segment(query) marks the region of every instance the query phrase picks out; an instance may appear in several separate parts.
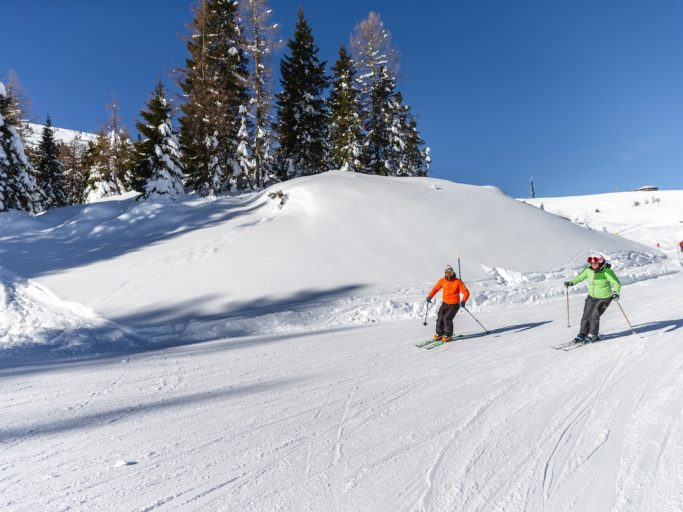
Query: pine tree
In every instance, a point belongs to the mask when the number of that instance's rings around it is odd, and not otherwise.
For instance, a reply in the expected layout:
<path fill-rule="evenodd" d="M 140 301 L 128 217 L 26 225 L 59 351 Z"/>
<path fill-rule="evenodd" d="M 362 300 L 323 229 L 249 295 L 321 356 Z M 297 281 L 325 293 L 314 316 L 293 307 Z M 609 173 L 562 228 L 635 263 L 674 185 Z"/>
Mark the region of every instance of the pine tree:
<path fill-rule="evenodd" d="M 406 131 L 405 140 L 406 144 L 403 157 L 404 161 L 402 168 L 408 171 L 407 175 L 425 177 L 429 172 L 431 161 L 430 152 L 430 148 L 424 146 L 425 142 L 421 137 L 417 128 L 417 124 L 415 119 L 406 107 L 407 116 L 405 117 L 406 121 L 404 125 Z"/>
<path fill-rule="evenodd" d="M 403 104 L 403 98 L 396 90 L 396 75 L 399 67 L 398 52 L 391 46 L 391 35 L 384 27 L 378 14 L 372 12 L 355 27 L 351 42 L 354 58 L 359 71 L 359 90 L 365 134 L 362 159 L 367 171 L 374 174 L 405 176 L 426 175 L 430 164 L 429 149 L 423 149 L 424 143 L 419 134 L 415 120 L 408 106 Z"/>
<path fill-rule="evenodd" d="M 92 160 L 85 192 L 85 202 L 91 202 L 106 197 L 121 194 L 129 190 L 133 180 L 134 150 L 127 131 L 122 125 L 118 112 L 118 105 L 115 99 L 106 107 L 110 112 L 110 118 L 101 129 L 90 154 Z"/>
<path fill-rule="evenodd" d="M 134 174 L 133 183 L 134 189 L 143 192 L 143 198 L 159 199 L 163 198 L 173 200 L 179 195 L 184 194 L 183 179 L 184 174 L 180 161 L 179 144 L 177 138 L 172 129 L 171 109 L 166 99 L 163 84 L 159 81 L 147 103 L 147 110 L 141 111 L 140 116 L 144 120 L 135 124 L 141 138 L 140 142 L 136 143 Z"/>
<path fill-rule="evenodd" d="M 279 46 L 276 32 L 278 25 L 271 22 L 272 11 L 269 7 L 268 0 L 244 0 L 241 4 L 243 21 L 245 26 L 245 38 L 247 42 L 247 51 L 250 57 L 251 69 L 249 80 L 251 114 L 253 119 L 253 130 L 251 147 L 253 158 L 250 162 L 252 169 L 252 179 L 256 188 L 261 188 L 274 178 L 273 123 L 271 110 L 274 100 L 272 89 L 272 55 Z"/>
<path fill-rule="evenodd" d="M 389 147 L 386 159 L 386 167 L 393 176 L 426 176 L 428 172 L 430 163 L 429 150 L 423 148 L 424 143 L 417 129 L 416 122 L 408 106 L 404 104 L 401 93 L 397 91 L 389 102 L 388 110 L 391 121 L 389 128 Z"/>
<path fill-rule="evenodd" d="M 332 68 L 332 83 L 329 100 L 330 120 L 330 159 L 331 165 L 338 169 L 357 172 L 362 170 L 361 159 L 363 127 L 360 112 L 360 104 L 356 88 L 355 67 L 343 44 L 339 50 L 339 58 Z"/>
<path fill-rule="evenodd" d="M 311 30 L 300 6 L 293 40 L 288 41 L 289 55 L 284 55 L 280 66 L 282 92 L 276 96 L 279 108 L 277 126 L 279 136 L 278 173 L 282 179 L 325 172 L 328 162 L 329 142 L 327 125 L 328 117 L 326 102 L 322 95 L 329 84 L 324 69 L 326 63 L 319 60 L 318 55 L 319 50 L 315 45 Z"/>
<path fill-rule="evenodd" d="M 89 148 L 95 144 L 89 142 L 86 144 L 82 141 L 80 135 L 76 135 L 69 143 L 63 143 L 59 144 L 59 159 L 62 164 L 65 186 L 65 191 L 68 204 L 80 204 L 84 201 L 89 171 L 93 164 L 89 160 Z"/>
<path fill-rule="evenodd" d="M 120 194 L 122 192 L 116 178 L 111 155 L 111 139 L 105 131 L 101 130 L 98 135 L 96 140 L 92 145 L 90 149 L 90 167 L 88 171 L 87 185 L 84 194 L 84 202 L 92 202 L 102 198 Z"/>
<path fill-rule="evenodd" d="M 378 70 L 378 79 L 373 82 L 371 88 L 365 129 L 366 135 L 364 146 L 365 161 L 368 171 L 373 174 L 384 175 L 394 174 L 395 168 L 394 162 L 390 161 L 395 155 L 397 148 L 393 147 L 392 130 L 397 130 L 396 119 L 396 106 L 394 102 L 395 88 L 395 81 L 387 67 L 383 66 Z"/>
<path fill-rule="evenodd" d="M 28 124 L 31 114 L 32 102 L 25 93 L 19 78 L 14 71 L 10 70 L 7 74 L 7 80 L 5 83 L 6 94 L 10 101 L 5 116 L 6 120 L 15 127 L 21 139 L 25 141 L 30 134 L 30 130 Z M 25 146 L 25 152 L 30 158 L 30 148 Z"/>
<path fill-rule="evenodd" d="M 238 3 L 232 0 L 199 0 L 192 25 L 193 33 L 188 42 L 190 56 L 182 73 L 181 85 L 187 100 L 182 108 L 184 115 L 180 120 L 181 126 L 180 138 L 189 185 L 202 195 L 226 193 L 235 188 L 237 172 L 249 172 L 242 168 L 237 156 L 239 144 L 238 136 L 244 118 L 242 111 L 248 104 L 247 81 L 248 76 L 244 37 L 238 22 Z"/>
<path fill-rule="evenodd" d="M 133 145 L 127 129 L 123 125 L 120 117 L 118 101 L 114 97 L 107 108 L 110 112 L 110 118 L 105 126 L 109 143 L 108 153 L 110 167 L 117 186 L 118 193 L 122 193 L 131 189 L 133 160 L 134 156 Z"/>
<path fill-rule="evenodd" d="M 22 210 L 34 214 L 40 212 L 44 197 L 36 185 L 35 171 L 28 161 L 24 152 L 24 147 L 16 127 L 11 120 L 13 99 L 7 94 L 4 84 L 0 81 L 0 211 L 5 211 L 13 209 Z"/>
<path fill-rule="evenodd" d="M 34 156 L 38 187 L 42 190 L 45 197 L 44 209 L 67 206 L 68 202 L 65 189 L 65 182 L 62 170 L 62 164 L 59 158 L 59 149 L 54 137 L 54 132 L 50 117 L 48 116 L 42 131 L 42 137 Z"/>

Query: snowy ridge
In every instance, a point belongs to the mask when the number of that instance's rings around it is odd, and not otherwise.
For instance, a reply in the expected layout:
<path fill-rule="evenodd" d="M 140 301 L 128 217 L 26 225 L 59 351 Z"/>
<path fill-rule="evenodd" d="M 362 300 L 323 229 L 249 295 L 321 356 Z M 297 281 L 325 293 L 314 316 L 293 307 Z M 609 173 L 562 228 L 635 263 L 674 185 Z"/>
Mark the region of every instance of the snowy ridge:
<path fill-rule="evenodd" d="M 85 145 L 89 142 L 95 142 L 97 138 L 97 134 L 68 129 L 65 128 L 53 127 L 55 141 L 58 143 L 69 144 L 78 138 L 81 144 Z M 26 136 L 24 142 L 27 145 L 32 148 L 38 147 L 42 138 L 42 133 L 44 126 L 40 124 L 26 123 L 27 129 Z"/>

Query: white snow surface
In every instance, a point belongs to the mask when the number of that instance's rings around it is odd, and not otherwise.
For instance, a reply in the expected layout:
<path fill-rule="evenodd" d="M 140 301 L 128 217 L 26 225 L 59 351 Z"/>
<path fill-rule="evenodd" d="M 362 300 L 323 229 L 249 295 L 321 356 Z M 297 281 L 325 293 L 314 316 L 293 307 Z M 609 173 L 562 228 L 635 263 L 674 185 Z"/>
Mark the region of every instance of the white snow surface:
<path fill-rule="evenodd" d="M 630 202 L 607 207 L 609 196 L 594 196 L 621 228 L 589 220 L 590 229 L 507 197 L 494 187 L 473 187 L 430 178 L 387 178 L 332 172 L 279 184 L 261 193 L 235 197 L 139 202 L 132 196 L 54 210 L 36 217 L 16 212 L 0 213 L 0 435 L 0 508 L 4 510 L 476 511 L 681 510 L 683 506 L 683 354 L 680 259 L 669 246 L 657 248 L 648 237 L 656 224 L 667 240 L 678 235 L 679 224 L 661 219 L 661 205 L 682 203 L 683 191 L 668 191 L 654 207 L 628 218 Z M 566 352 L 551 349 L 575 335 L 586 289 L 577 285 L 566 299 L 562 282 L 579 270 L 590 252 L 603 252 L 624 284 L 620 304 L 611 304 L 600 324 L 605 341 Z M 413 346 L 433 334 L 434 310 L 424 327 L 425 297 L 447 264 L 458 266 L 472 294 L 468 308 L 491 332 L 487 336 L 469 313 L 460 311 L 454 323 L 464 339 L 428 351 Z M 559 198 L 571 220 L 583 207 L 581 198 Z M 620 306 L 638 332 L 633 335 Z"/>
<path fill-rule="evenodd" d="M 564 217 L 590 229 L 599 230 L 637 241 L 648 246 L 658 248 L 665 252 L 674 254 L 679 251 L 679 242 L 683 241 L 683 193 L 678 190 L 658 190 L 656 191 L 637 191 L 578 196 L 528 199 L 524 201 L 539 207 L 542 204 L 545 211 Z"/>
<path fill-rule="evenodd" d="M 59 143 L 69 144 L 78 137 L 84 146 L 89 142 L 95 142 L 97 138 L 97 134 L 57 127 L 53 127 L 55 141 Z M 42 140 L 42 134 L 44 125 L 32 123 L 26 123 L 27 127 L 26 140 L 25 138 L 24 143 L 33 148 L 37 148 Z"/>

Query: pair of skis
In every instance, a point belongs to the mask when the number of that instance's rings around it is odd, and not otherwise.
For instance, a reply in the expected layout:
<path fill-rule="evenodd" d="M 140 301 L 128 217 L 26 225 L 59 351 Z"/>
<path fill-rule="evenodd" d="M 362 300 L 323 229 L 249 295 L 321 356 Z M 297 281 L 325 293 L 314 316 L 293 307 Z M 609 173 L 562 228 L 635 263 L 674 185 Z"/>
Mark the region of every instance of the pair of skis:
<path fill-rule="evenodd" d="M 450 341 L 446 342 L 439 340 L 435 340 L 431 339 L 417 344 L 415 346 L 422 349 L 429 350 L 445 344 L 451 343 L 459 339 L 463 338 L 463 335 L 454 335 Z"/>
<path fill-rule="evenodd" d="M 551 346 L 553 349 L 565 351 L 575 350 L 576 349 L 586 345 L 589 345 L 596 342 L 579 342 L 572 341 L 555 346 Z"/>

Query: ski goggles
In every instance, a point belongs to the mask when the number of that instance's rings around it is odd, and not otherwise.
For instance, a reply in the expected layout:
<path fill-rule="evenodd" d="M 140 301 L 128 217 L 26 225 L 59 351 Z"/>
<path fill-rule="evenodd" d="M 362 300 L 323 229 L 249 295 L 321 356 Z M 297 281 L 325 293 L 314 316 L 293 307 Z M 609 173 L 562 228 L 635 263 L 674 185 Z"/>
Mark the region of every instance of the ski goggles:
<path fill-rule="evenodd" d="M 590 264 L 597 263 L 603 263 L 604 261 L 603 257 L 599 256 L 591 256 L 587 258 L 587 262 Z"/>

